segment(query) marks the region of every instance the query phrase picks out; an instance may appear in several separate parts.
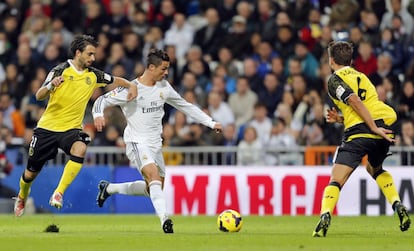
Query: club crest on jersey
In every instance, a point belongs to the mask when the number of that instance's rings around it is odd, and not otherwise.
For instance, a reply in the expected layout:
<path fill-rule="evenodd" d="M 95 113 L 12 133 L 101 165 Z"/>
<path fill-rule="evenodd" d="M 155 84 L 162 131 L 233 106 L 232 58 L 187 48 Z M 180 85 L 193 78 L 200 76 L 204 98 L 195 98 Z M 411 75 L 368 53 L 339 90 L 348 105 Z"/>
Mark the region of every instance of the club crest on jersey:
<path fill-rule="evenodd" d="M 159 97 L 163 100 L 164 100 L 164 96 L 162 92 L 160 92 Z"/>
<path fill-rule="evenodd" d="M 69 76 L 69 80 L 72 81 L 74 80 L 74 76 Z"/>
<path fill-rule="evenodd" d="M 86 84 L 89 85 L 92 83 L 91 79 L 89 78 L 91 77 L 86 77 Z"/>

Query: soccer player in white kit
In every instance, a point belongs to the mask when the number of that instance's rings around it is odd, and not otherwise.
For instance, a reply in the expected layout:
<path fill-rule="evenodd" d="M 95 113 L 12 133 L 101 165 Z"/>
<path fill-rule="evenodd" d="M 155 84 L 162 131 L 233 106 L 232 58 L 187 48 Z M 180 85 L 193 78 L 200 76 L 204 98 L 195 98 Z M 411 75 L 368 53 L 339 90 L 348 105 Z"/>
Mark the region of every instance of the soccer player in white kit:
<path fill-rule="evenodd" d="M 143 74 L 132 82 L 138 85 L 138 95 L 135 100 L 127 101 L 128 88 L 117 88 L 99 97 L 95 102 L 92 110 L 96 129 L 100 132 L 105 125 L 103 114 L 106 107 L 116 105 L 120 106 L 127 120 L 127 125 L 124 131 L 124 140 L 126 144 L 126 154 L 133 165 L 139 170 L 145 181 L 141 180 L 122 183 L 111 183 L 102 180 L 98 185 L 99 191 L 97 198 L 98 206 L 102 207 L 105 200 L 112 194 L 142 195 L 150 197 L 156 212 L 160 219 L 162 228 L 165 233 L 173 233 L 173 223 L 167 214 L 165 197 L 163 190 L 165 171 L 165 165 L 162 153 L 162 119 L 164 115 L 164 104 L 167 103 L 191 117 L 196 121 L 219 132 L 222 130 L 222 125 L 214 120 L 196 106 L 186 101 L 176 92 L 165 78 L 168 73 L 169 63 L 169 56 L 163 50 L 153 49 L 147 54 L 147 66 Z"/>

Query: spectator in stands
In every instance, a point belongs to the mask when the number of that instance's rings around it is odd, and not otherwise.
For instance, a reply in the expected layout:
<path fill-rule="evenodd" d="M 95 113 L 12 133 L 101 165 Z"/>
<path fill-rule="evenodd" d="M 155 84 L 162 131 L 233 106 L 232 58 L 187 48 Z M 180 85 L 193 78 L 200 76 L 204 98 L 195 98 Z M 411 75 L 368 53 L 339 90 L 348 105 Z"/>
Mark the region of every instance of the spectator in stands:
<path fill-rule="evenodd" d="M 174 16 L 173 22 L 169 28 L 165 33 L 164 40 L 165 44 L 170 45 L 174 45 L 176 49 L 176 56 L 179 61 L 184 60 L 186 53 L 192 44 L 193 43 L 194 31 L 193 27 L 188 23 L 184 14 L 180 13 L 175 13 Z"/>
<path fill-rule="evenodd" d="M 283 60 L 281 57 L 273 57 L 271 63 L 271 70 L 270 72 L 276 76 L 281 84 L 284 85 L 286 82 L 285 68 Z"/>
<path fill-rule="evenodd" d="M 236 129 L 240 128 L 241 126 L 245 124 L 253 118 L 254 110 L 254 105 L 258 102 L 258 98 L 257 94 L 250 89 L 249 82 L 247 78 L 241 75 L 237 80 L 237 88 L 236 86 L 237 92 L 230 94 L 228 101 L 230 107 L 235 118 L 235 123 Z"/>
<path fill-rule="evenodd" d="M 57 17 L 52 20 L 52 21 L 50 33 L 50 38 L 49 42 L 57 43 L 57 40 L 61 40 L 56 45 L 63 48 L 64 50 L 64 54 L 61 54 L 61 58 L 64 59 L 67 55 L 67 50 L 69 49 L 70 45 L 70 41 L 72 41 L 74 36 L 73 32 L 69 31 L 68 29 L 63 22 L 61 18 Z M 52 37 L 55 36 L 55 38 Z"/>
<path fill-rule="evenodd" d="M 141 37 L 144 37 L 148 30 L 150 25 L 148 21 L 147 14 L 143 8 L 141 7 L 136 7 L 135 10 L 131 19 L 131 30 L 136 34 Z"/>
<path fill-rule="evenodd" d="M 287 12 L 282 10 L 282 11 L 277 12 L 277 13 L 273 21 L 273 22 L 267 24 L 267 26 L 262 28 L 260 32 L 260 34 L 264 41 L 268 41 L 272 43 L 277 39 L 278 35 L 277 36 L 279 27 L 284 26 L 293 27 L 292 21 Z"/>
<path fill-rule="evenodd" d="M 5 70 L 5 80 L 0 83 L 0 93 L 9 93 L 12 97 L 16 97 L 20 94 L 17 93 L 22 91 L 18 88 L 22 85 L 18 77 L 18 72 L 17 65 L 13 64 L 14 63 L 10 63 L 6 65 Z"/>
<path fill-rule="evenodd" d="M 256 3 L 256 7 L 257 17 L 256 17 L 258 24 L 258 30 L 262 35 L 264 30 L 269 30 L 270 28 L 274 23 L 274 21 L 276 17 L 277 12 L 279 11 L 279 7 L 278 5 L 275 1 L 267 0 L 258 0 Z"/>
<path fill-rule="evenodd" d="M 400 119 L 411 119 L 414 113 L 414 85 L 413 80 L 409 79 L 408 79 L 403 83 L 401 96 L 400 98 L 399 105 L 397 109 L 398 114 Z"/>
<path fill-rule="evenodd" d="M 138 34 L 133 32 L 129 32 L 125 34 L 124 34 L 122 42 L 123 48 L 124 46 L 125 56 L 128 58 L 133 61 L 142 61 L 142 41 Z"/>
<path fill-rule="evenodd" d="M 133 78 L 132 74 L 134 73 L 134 61 L 125 56 L 125 52 L 124 48 L 120 42 L 116 42 L 111 44 L 109 57 L 107 58 L 106 63 L 107 63 L 104 69 L 104 71 L 108 72 L 112 72 L 112 69 L 115 65 L 120 64 L 123 66 L 127 74 L 126 79 L 131 79 Z"/>
<path fill-rule="evenodd" d="M 320 39 L 322 34 L 321 14 L 319 10 L 315 8 L 309 8 L 309 4 L 307 7 L 308 9 L 303 11 L 309 11 L 307 20 L 303 24 L 303 26 L 299 26 L 295 25 L 299 30 L 299 36 L 300 40 L 304 42 L 306 45 L 309 51 L 313 51 L 316 44 Z M 295 11 L 295 15 L 296 15 L 300 14 Z M 297 19 L 293 19 L 296 21 L 297 23 Z M 292 18 L 295 16 L 291 16 Z M 302 3 L 304 2 L 303 0 Z"/>
<path fill-rule="evenodd" d="M 180 86 L 179 92 L 182 96 L 185 92 L 189 91 L 193 91 L 196 96 L 197 103 L 201 106 L 199 107 L 205 107 L 206 101 L 206 96 L 207 96 L 203 89 L 198 85 L 196 77 L 194 73 L 190 72 L 187 72 L 183 74 Z"/>
<path fill-rule="evenodd" d="M 359 27 L 361 31 L 363 34 L 364 39 L 374 44 L 380 41 L 380 36 L 379 21 L 378 17 L 374 11 L 367 9 L 362 9 L 360 13 L 360 20 Z"/>
<path fill-rule="evenodd" d="M 8 93 L 0 93 L 0 111 L 2 111 L 3 115 L 3 124 L 9 128 L 12 132 L 14 137 L 22 137 L 24 136 L 25 128 L 24 118 L 20 112 L 13 103 L 13 101 L 11 97 Z"/>
<path fill-rule="evenodd" d="M 268 112 L 267 115 L 268 117 L 273 118 L 273 114 L 278 104 L 282 99 L 282 98 L 284 91 L 284 87 L 283 83 L 280 83 L 279 80 L 275 74 L 271 73 L 267 73 L 264 77 L 264 89 L 260 90 L 258 93 L 258 100 L 265 104 Z"/>
<path fill-rule="evenodd" d="M 233 147 L 231 148 L 237 147 L 238 143 L 238 133 L 237 128 L 235 124 L 229 124 L 225 127 L 224 127 L 222 135 L 223 135 L 221 145 L 228 147 Z M 221 155 L 221 163 L 227 165 L 234 165 L 236 162 L 236 155 L 231 151 L 229 152 L 223 152 Z"/>
<path fill-rule="evenodd" d="M 397 92 L 401 91 L 400 90 L 401 83 L 398 77 L 398 75 L 394 74 L 392 70 L 393 66 L 392 59 L 392 55 L 387 52 L 383 52 L 383 53 L 377 55 L 377 70 L 368 76 L 372 83 L 376 86 L 381 84 L 384 78 L 388 78 L 395 86 L 395 90 L 399 90 Z"/>
<path fill-rule="evenodd" d="M 57 0 L 59 1 L 54 1 L 50 4 L 51 12 L 52 19 L 58 18 L 61 19 L 67 29 L 72 32 L 79 32 L 81 29 L 81 25 L 79 21 L 79 16 L 74 13 L 82 13 L 81 5 L 82 6 L 81 0 Z"/>
<path fill-rule="evenodd" d="M 204 16 L 205 16 L 207 22 L 206 26 L 203 27 L 196 31 L 194 37 L 193 44 L 199 46 L 203 52 L 203 57 L 206 62 L 214 61 L 218 60 L 218 50 L 221 45 L 221 41 L 222 37 L 225 32 L 225 30 L 221 27 L 220 22 L 220 18 L 218 14 L 217 9 L 213 8 L 208 8 L 205 12 Z"/>
<path fill-rule="evenodd" d="M 368 76 L 373 73 L 377 70 L 377 59 L 375 54 L 371 43 L 365 40 L 360 42 L 358 49 L 358 55 L 354 61 L 354 65 L 355 69 L 363 73 Z"/>
<path fill-rule="evenodd" d="M 36 24 L 38 20 L 42 20 L 41 22 L 45 29 L 47 30 L 49 29 L 51 24 L 51 20 L 50 15 L 49 17 L 47 13 L 45 13 L 43 3 L 40 1 L 32 1 L 30 4 L 29 15 L 25 17 L 24 22 L 22 26 L 22 32 L 26 32 L 30 30 L 32 26 Z"/>
<path fill-rule="evenodd" d="M 296 0 L 298 1 L 290 2 L 288 3 L 287 12 L 293 21 L 293 27 L 295 30 L 299 30 L 307 24 L 309 20 L 309 16 L 311 15 L 312 8 L 314 8 L 314 4 L 310 1 L 302 0 Z M 318 21 L 312 20 L 312 22 L 316 22 Z M 319 18 L 311 17 L 313 18 L 317 19 Z"/>
<path fill-rule="evenodd" d="M 254 127 L 250 127 L 245 128 L 243 135 L 243 139 L 239 143 L 237 147 L 237 166 L 259 166 L 264 164 L 263 157 L 263 145 L 259 138 L 258 139 L 257 131 Z"/>
<path fill-rule="evenodd" d="M 240 61 L 235 59 L 230 49 L 226 47 L 221 47 L 218 52 L 218 60 L 215 62 L 211 62 L 210 65 L 213 69 L 217 69 L 216 67 L 219 65 L 223 67 L 225 67 L 225 72 L 227 72 L 227 76 L 233 79 L 237 79 L 237 78 L 240 74 L 241 66 L 242 68 L 241 63 Z"/>
<path fill-rule="evenodd" d="M 189 49 L 186 55 L 185 62 L 185 63 L 182 68 L 182 73 L 184 73 L 188 71 L 192 71 L 197 77 L 200 86 L 205 90 L 206 85 L 205 85 L 208 81 L 210 77 L 211 74 L 210 69 L 208 62 L 204 60 L 203 56 L 203 52 L 201 48 L 196 45 L 192 45 Z M 201 67 L 196 65 L 201 63 Z M 197 67 L 198 69 L 193 69 Z M 196 66 L 193 65 L 195 64 Z"/>
<path fill-rule="evenodd" d="M 210 90 L 214 90 L 218 91 L 224 95 L 224 100 L 226 100 L 227 102 L 228 95 L 235 92 L 236 90 L 236 78 L 233 77 L 228 74 L 228 67 L 225 65 L 220 64 L 215 67 L 214 72 L 214 76 L 212 80 L 212 82 L 207 85 L 206 90 L 208 93 Z M 215 77 L 221 78 L 223 83 L 220 83 L 219 88 L 217 89 L 215 88 L 214 83 L 217 78 Z"/>
<path fill-rule="evenodd" d="M 243 73 L 242 75 L 246 77 L 248 80 L 251 90 L 255 92 L 257 94 L 263 87 L 263 77 L 261 77 L 257 70 L 258 69 L 257 64 L 257 62 L 251 58 L 245 58 L 243 61 Z"/>
<path fill-rule="evenodd" d="M 312 51 L 311 51 L 315 58 L 320 59 L 326 59 L 329 57 L 328 56 L 326 52 L 326 48 L 328 48 L 328 44 L 333 40 L 332 35 L 332 28 L 328 25 L 324 25 L 321 30 L 321 34 L 320 38 L 315 44 Z"/>
<path fill-rule="evenodd" d="M 259 139 L 262 145 L 266 145 L 268 141 L 270 133 L 272 126 L 272 120 L 267 116 L 268 112 L 266 106 L 260 99 L 259 102 L 255 104 L 253 118 L 248 122 L 246 126 L 248 127 L 252 127 L 256 129 L 257 138 Z"/>
<path fill-rule="evenodd" d="M 297 146 L 295 137 L 288 128 L 286 123 L 284 119 L 280 117 L 276 117 L 273 121 L 273 123 L 270 135 L 269 140 L 265 146 L 266 150 L 265 159 L 265 164 L 271 166 L 279 164 L 279 148 L 291 148 Z"/>
<path fill-rule="evenodd" d="M 221 24 L 223 28 L 227 29 L 231 26 L 232 20 L 230 19 L 235 16 L 237 12 L 236 8 L 237 0 L 225 0 L 221 1 L 218 1 L 216 5 L 214 6 L 217 10 L 219 15 Z"/>
<path fill-rule="evenodd" d="M 208 111 L 210 115 L 213 119 L 221 124 L 225 127 L 227 124 L 234 123 L 235 121 L 234 115 L 228 103 L 224 101 L 222 96 L 219 92 L 211 91 L 208 95 Z"/>
<path fill-rule="evenodd" d="M 161 0 L 160 5 L 159 12 L 155 14 L 155 18 L 154 23 L 155 26 L 160 27 L 161 31 L 164 33 L 168 30 L 173 22 L 175 13 L 176 13 L 176 7 L 174 1 L 170 0 Z"/>
<path fill-rule="evenodd" d="M 374 49 L 375 55 L 379 55 L 383 53 L 388 53 L 391 55 L 392 63 L 392 73 L 396 75 L 404 71 L 404 64 L 403 60 L 404 58 L 403 43 L 397 40 L 393 37 L 393 34 L 390 28 L 386 28 L 381 31 L 381 39 L 380 41 Z"/>
<path fill-rule="evenodd" d="M 131 30 L 131 24 L 129 18 L 125 14 L 124 9 L 124 5 L 122 0 L 111 0 L 110 5 L 110 10 L 109 15 L 105 23 L 102 27 L 102 30 L 108 34 L 112 42 L 122 42 L 122 36 L 126 33 Z"/>
<path fill-rule="evenodd" d="M 83 21 L 82 29 L 83 33 L 93 35 L 91 36 L 98 37 L 98 34 L 102 31 L 102 27 L 103 25 L 106 21 L 106 15 L 103 4 L 98 1 L 88 1 L 88 2 L 84 4 L 85 12 L 84 10 L 85 16 L 85 17 Z"/>
<path fill-rule="evenodd" d="M 261 77 L 263 77 L 268 73 L 271 71 L 272 58 L 279 57 L 278 53 L 274 50 L 269 42 L 265 41 L 261 41 L 258 45 L 256 51 L 256 53 L 251 57 L 257 62 L 257 66 L 258 70 L 257 70 Z"/>
<path fill-rule="evenodd" d="M 28 89 L 29 84 L 35 75 L 35 71 L 37 63 L 32 55 L 32 51 L 28 43 L 23 42 L 19 44 L 17 49 L 16 58 L 12 62 L 17 65 L 17 68 L 19 84 L 18 88 L 19 92 L 14 96 L 16 108 L 20 108 L 18 106 L 20 105 L 22 97 L 23 97 Z"/>
<path fill-rule="evenodd" d="M 249 45 L 250 47 L 250 35 L 247 30 L 246 23 L 247 22 L 245 18 L 241 16 L 237 15 L 232 18 L 232 24 L 228 31 L 223 35 L 222 46 L 229 48 L 234 56 L 234 58 L 240 60 L 247 56 L 245 52 L 250 50 Z"/>
<path fill-rule="evenodd" d="M 44 51 L 41 56 L 40 64 L 39 66 L 43 68 L 48 72 L 56 65 L 62 62 L 62 60 L 60 56 L 60 52 L 58 47 L 56 44 L 52 43 L 48 43 L 46 46 Z"/>
<path fill-rule="evenodd" d="M 164 49 L 169 56 L 170 58 L 170 63 L 169 72 L 167 78 L 168 80 L 173 86 L 176 90 L 179 90 L 180 86 L 180 74 L 182 63 L 177 57 L 176 50 L 177 49 L 175 45 L 166 45 Z"/>
<path fill-rule="evenodd" d="M 278 27 L 277 31 L 276 38 L 273 42 L 273 47 L 277 53 L 281 56 L 284 61 L 286 62 L 288 58 L 292 56 L 294 52 L 295 45 L 298 40 L 296 33 L 290 25 L 282 25 Z"/>
<path fill-rule="evenodd" d="M 246 0 L 242 0 L 237 3 L 236 8 L 236 15 L 240 15 L 246 19 L 246 23 L 247 31 L 250 33 L 260 30 L 261 27 L 260 27 L 255 15 L 255 8 L 254 4 L 250 1 Z"/>
<path fill-rule="evenodd" d="M 0 25 L 0 65 L 2 65 L 5 69 L 5 67 L 11 59 L 13 51 L 13 46 L 15 45 L 12 45 L 5 31 L 2 30 Z M 1 82 L 1 78 L 0 80 Z"/>
<path fill-rule="evenodd" d="M 297 74 L 292 76 L 291 87 L 291 91 L 293 95 L 294 99 L 294 103 L 292 107 L 292 110 L 295 111 L 300 102 L 304 99 L 303 98 L 307 91 L 307 83 L 303 75 L 299 74 Z"/>
<path fill-rule="evenodd" d="M 414 147 L 414 124 L 412 120 L 403 120 L 401 124 L 401 134 L 396 136 L 396 144 L 397 146 L 408 147 Z M 408 166 L 406 165 L 410 166 L 414 165 L 414 154 L 412 150 L 406 152 L 404 151 L 401 152 L 401 165 Z"/>
<path fill-rule="evenodd" d="M 414 25 L 414 20 L 410 13 L 408 12 L 406 8 L 403 8 L 401 2 L 403 0 L 391 0 L 391 10 L 387 10 L 387 12 L 382 16 L 381 20 L 380 29 L 382 30 L 386 28 L 391 28 L 392 26 L 392 22 L 393 16 L 398 15 L 401 17 L 403 23 L 406 30 L 408 34 L 411 34 L 414 30 L 413 31 Z"/>
<path fill-rule="evenodd" d="M 301 64 L 302 72 L 302 73 L 308 80 L 308 88 L 320 88 L 316 86 L 315 87 L 314 83 L 318 75 L 319 62 L 313 55 L 309 50 L 305 43 L 298 41 L 295 45 L 293 58 L 294 57 L 295 57 L 299 59 Z"/>

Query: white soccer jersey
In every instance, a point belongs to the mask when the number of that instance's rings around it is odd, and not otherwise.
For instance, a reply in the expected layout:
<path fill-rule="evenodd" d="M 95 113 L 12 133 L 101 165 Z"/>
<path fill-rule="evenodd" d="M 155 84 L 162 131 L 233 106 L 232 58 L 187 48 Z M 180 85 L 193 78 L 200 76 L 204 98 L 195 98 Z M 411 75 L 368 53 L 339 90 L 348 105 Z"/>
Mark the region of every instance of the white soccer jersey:
<path fill-rule="evenodd" d="M 138 85 L 138 95 L 135 100 L 127 101 L 128 90 L 123 87 L 117 88 L 99 97 L 95 102 L 92 110 L 94 118 L 102 116 L 105 108 L 109 106 L 119 105 L 121 108 L 127 120 L 127 125 L 124 131 L 124 141 L 137 143 L 155 147 L 161 147 L 162 143 L 161 132 L 162 134 L 162 119 L 164 115 L 164 104 L 167 103 L 191 117 L 196 121 L 213 129 L 216 122 L 209 116 L 196 106 L 183 99 L 172 87 L 166 80 L 159 81 L 153 86 L 145 86 L 136 79 L 133 82 Z"/>

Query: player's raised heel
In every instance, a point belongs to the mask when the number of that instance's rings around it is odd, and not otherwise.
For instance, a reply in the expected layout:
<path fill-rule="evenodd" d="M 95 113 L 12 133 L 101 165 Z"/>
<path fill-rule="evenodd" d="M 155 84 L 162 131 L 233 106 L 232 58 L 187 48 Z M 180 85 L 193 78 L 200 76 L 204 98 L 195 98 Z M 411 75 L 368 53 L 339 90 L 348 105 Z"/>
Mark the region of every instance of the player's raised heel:
<path fill-rule="evenodd" d="M 24 213 L 26 201 L 26 199 L 21 199 L 19 195 L 17 197 L 13 197 L 14 201 L 15 199 L 14 209 L 14 213 L 16 217 L 19 217 L 23 215 Z"/>
<path fill-rule="evenodd" d="M 98 187 L 99 191 L 96 200 L 99 207 L 102 207 L 105 201 L 110 195 L 107 191 L 107 188 L 109 184 L 109 182 L 104 180 L 101 180 L 99 183 Z"/>
<path fill-rule="evenodd" d="M 51 197 L 49 202 L 50 206 L 54 207 L 58 209 L 62 208 L 63 204 L 63 195 L 61 193 L 57 192 L 55 192 Z"/>
<path fill-rule="evenodd" d="M 173 223 L 171 219 L 166 219 L 163 224 L 162 227 L 162 228 L 165 234 L 166 233 L 174 233 L 173 228 Z"/>
<path fill-rule="evenodd" d="M 400 224 L 400 230 L 402 231 L 406 231 L 409 229 L 411 222 L 406 207 L 400 202 L 396 202 L 394 205 L 394 207 L 395 211 L 399 218 Z"/>
<path fill-rule="evenodd" d="M 329 212 L 325 212 L 327 213 L 323 213 L 320 217 L 320 219 L 314 231 L 312 236 L 315 237 L 325 237 L 331 222 L 331 217 Z"/>

